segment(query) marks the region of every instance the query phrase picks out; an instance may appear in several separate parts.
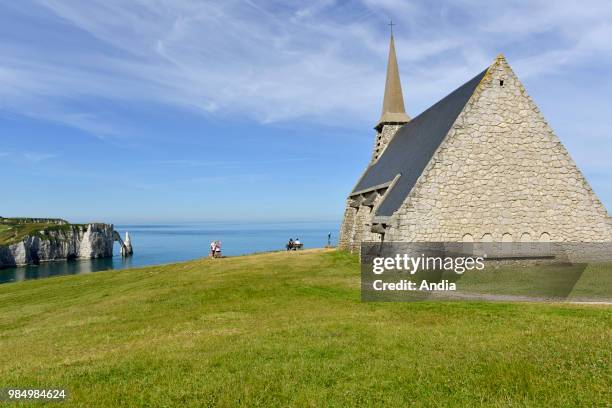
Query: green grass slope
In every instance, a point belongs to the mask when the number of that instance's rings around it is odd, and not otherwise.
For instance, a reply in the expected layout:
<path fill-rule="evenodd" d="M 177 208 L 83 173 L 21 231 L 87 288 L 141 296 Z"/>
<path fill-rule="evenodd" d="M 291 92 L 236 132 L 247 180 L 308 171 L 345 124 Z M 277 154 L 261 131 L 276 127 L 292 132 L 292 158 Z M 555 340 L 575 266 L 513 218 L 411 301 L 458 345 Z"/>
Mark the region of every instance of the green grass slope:
<path fill-rule="evenodd" d="M 0 246 L 15 244 L 21 241 L 28 236 L 37 236 L 44 239 L 51 239 L 48 233 L 56 231 L 69 231 L 74 227 L 85 228 L 84 224 L 70 224 L 63 220 L 57 219 L 16 218 L 4 218 L 0 217 Z"/>
<path fill-rule="evenodd" d="M 611 370 L 612 310 L 609 306 L 545 304 L 454 302 L 360 303 L 358 258 L 332 250 L 266 254 L 213 260 L 205 259 L 186 263 L 0 285 L 0 387 L 67 387 L 71 396 L 62 406 L 107 407 L 232 406 L 417 406 L 556 407 L 607 406 L 611 403 L 612 374 Z"/>

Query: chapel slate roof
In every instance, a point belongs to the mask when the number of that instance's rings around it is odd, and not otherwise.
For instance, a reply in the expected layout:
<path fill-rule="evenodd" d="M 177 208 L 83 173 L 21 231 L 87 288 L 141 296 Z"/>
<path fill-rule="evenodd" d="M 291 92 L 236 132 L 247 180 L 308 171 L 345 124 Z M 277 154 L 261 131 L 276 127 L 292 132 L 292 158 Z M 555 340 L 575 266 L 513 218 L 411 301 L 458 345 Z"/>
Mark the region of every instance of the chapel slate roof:
<path fill-rule="evenodd" d="M 376 211 L 376 216 L 390 216 L 398 209 L 410 192 L 435 152 L 442 142 L 465 105 L 486 73 L 487 68 L 479 74 L 433 105 L 399 129 L 377 162 L 368 168 L 350 195 L 390 182 L 399 174 L 401 175 L 396 183 L 388 192 Z"/>

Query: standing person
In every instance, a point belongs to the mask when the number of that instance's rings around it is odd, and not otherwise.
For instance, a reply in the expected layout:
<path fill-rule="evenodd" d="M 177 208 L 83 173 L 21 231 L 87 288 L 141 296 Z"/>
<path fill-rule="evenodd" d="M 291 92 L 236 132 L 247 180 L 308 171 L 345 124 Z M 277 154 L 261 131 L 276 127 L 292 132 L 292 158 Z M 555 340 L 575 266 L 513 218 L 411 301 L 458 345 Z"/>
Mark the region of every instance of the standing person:
<path fill-rule="evenodd" d="M 328 247 L 331 247 L 331 232 L 329 232 L 328 235 Z"/>
<path fill-rule="evenodd" d="M 210 256 L 213 257 L 215 256 L 216 244 L 216 242 L 215 241 L 211 241 L 210 246 Z"/>
<path fill-rule="evenodd" d="M 220 258 L 222 256 L 221 249 L 221 241 L 216 241 L 215 250 L 215 256 L 216 258 Z"/>

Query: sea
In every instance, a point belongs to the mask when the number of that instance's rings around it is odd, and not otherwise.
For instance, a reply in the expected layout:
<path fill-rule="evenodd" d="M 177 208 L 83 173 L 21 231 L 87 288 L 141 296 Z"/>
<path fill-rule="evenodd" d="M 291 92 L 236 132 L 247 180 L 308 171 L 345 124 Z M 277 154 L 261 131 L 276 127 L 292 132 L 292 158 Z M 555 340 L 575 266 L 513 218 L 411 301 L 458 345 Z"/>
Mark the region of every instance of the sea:
<path fill-rule="evenodd" d="M 44 262 L 38 265 L 0 269 L 0 283 L 5 283 L 63 275 L 77 275 L 115 269 L 122 269 L 186 261 L 208 256 L 211 241 L 221 241 L 222 256 L 235 256 L 269 251 L 284 250 L 286 244 L 290 238 L 299 239 L 306 248 L 319 248 L 329 244 L 336 246 L 340 222 L 248 223 L 214 223 L 133 224 L 115 225 L 115 230 L 125 237 L 125 232 L 129 232 L 134 252 L 133 257 L 121 258 L 119 244 L 115 242 L 113 258 Z M 327 234 L 332 234 L 329 243 Z"/>

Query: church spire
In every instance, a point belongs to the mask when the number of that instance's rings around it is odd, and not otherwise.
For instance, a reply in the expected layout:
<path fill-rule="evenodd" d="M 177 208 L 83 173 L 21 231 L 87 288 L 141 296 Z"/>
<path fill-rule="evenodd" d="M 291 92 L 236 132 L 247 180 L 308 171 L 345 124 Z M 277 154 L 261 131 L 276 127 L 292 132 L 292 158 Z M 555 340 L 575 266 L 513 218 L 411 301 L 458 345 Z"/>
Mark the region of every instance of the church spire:
<path fill-rule="evenodd" d="M 404 103 L 400 79 L 394 43 L 393 33 L 391 32 L 385 89 L 381 116 L 375 128 L 380 130 L 385 123 L 402 124 L 411 120 L 405 112 Z"/>

